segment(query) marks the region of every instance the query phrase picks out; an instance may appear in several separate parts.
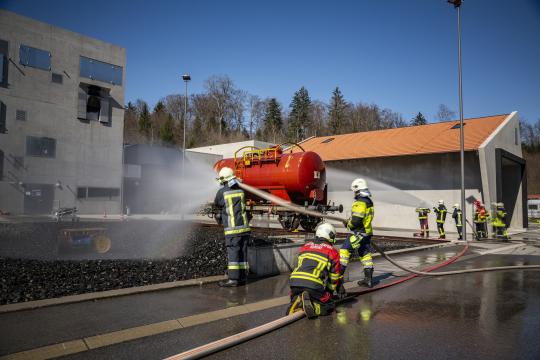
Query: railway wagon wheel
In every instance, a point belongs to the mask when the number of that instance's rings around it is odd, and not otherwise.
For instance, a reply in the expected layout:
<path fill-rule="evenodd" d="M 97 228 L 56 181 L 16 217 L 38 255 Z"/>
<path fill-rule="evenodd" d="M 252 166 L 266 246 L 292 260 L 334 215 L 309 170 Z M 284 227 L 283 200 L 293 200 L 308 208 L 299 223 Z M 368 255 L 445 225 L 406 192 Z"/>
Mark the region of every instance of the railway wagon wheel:
<path fill-rule="evenodd" d="M 92 243 L 94 248 L 96 252 L 100 254 L 104 254 L 108 252 L 111 248 L 112 247 L 112 243 L 111 239 L 107 236 L 103 234 L 99 234 L 92 238 Z"/>
<path fill-rule="evenodd" d="M 321 221 L 319 218 L 308 216 L 301 216 L 300 219 L 300 224 L 305 231 L 310 232 L 314 232 L 317 226 L 320 222 Z"/>
<path fill-rule="evenodd" d="M 294 214 L 289 214 L 285 215 L 283 214 L 279 214 L 278 216 L 278 220 L 281 224 L 282 228 L 288 231 L 293 231 L 297 230 L 300 224 L 300 219 L 298 215 Z"/>

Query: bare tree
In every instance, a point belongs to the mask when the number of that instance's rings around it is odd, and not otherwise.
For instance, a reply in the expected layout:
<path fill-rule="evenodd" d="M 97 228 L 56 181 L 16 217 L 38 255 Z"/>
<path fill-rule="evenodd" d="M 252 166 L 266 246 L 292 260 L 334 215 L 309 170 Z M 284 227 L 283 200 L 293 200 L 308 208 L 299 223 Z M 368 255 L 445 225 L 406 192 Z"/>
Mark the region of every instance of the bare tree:
<path fill-rule="evenodd" d="M 215 105 L 219 129 L 219 137 L 221 137 L 223 129 L 227 127 L 228 123 L 227 118 L 231 111 L 230 103 L 235 89 L 232 79 L 225 75 L 219 76 L 215 75 L 206 80 L 204 87 L 213 101 Z"/>
<path fill-rule="evenodd" d="M 255 95 L 250 95 L 248 99 L 249 123 L 249 134 L 250 138 L 253 138 L 253 130 L 257 131 L 260 127 L 265 114 L 266 102 L 262 100 L 259 96 Z"/>
<path fill-rule="evenodd" d="M 436 118 L 440 121 L 449 121 L 453 119 L 455 117 L 456 113 L 450 109 L 444 104 L 440 104 L 437 111 Z"/>
<path fill-rule="evenodd" d="M 314 100 L 310 106 L 311 128 L 311 134 L 307 134 L 305 135 L 320 136 L 326 134 L 326 127 L 328 120 L 328 110 L 327 112 L 328 105 L 318 100 Z"/>

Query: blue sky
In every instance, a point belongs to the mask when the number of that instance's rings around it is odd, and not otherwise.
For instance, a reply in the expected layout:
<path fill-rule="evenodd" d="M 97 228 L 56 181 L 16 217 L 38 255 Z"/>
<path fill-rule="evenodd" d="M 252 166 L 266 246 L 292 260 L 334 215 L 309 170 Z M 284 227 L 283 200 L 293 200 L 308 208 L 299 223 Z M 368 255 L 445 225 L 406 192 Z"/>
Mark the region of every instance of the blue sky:
<path fill-rule="evenodd" d="M 233 0 L 165 1 L 120 1 L 0 0 L 0 7 L 77 32 L 125 47 L 127 51 L 126 101 L 142 98 L 153 104 L 162 96 L 183 91 L 180 75 L 187 71 L 193 76 L 189 91 L 202 92 L 204 80 L 214 74 L 228 74 L 239 87 L 262 97 L 277 97 L 287 108 L 294 92 L 302 86 L 307 88 L 312 98 L 327 102 L 333 89 L 338 85 L 348 101 L 372 103 L 400 112 L 408 120 L 421 110 L 431 121 L 441 102 L 458 112 L 456 11 L 445 0 L 325 1 L 237 1 Z M 465 117 L 470 117 L 506 113 L 516 110 L 530 122 L 540 118 L 540 0 L 465 0 L 462 9 L 464 106 Z"/>

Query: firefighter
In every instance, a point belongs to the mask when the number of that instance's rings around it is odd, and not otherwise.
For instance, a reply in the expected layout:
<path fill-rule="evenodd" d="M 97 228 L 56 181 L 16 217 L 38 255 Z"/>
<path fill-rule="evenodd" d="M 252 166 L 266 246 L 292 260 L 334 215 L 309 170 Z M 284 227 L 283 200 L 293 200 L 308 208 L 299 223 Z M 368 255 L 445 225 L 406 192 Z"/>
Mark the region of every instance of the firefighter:
<path fill-rule="evenodd" d="M 496 208 L 495 212 L 493 216 L 493 220 L 492 225 L 493 225 L 495 234 L 497 239 L 502 239 L 504 242 L 509 240 L 506 223 L 506 213 L 503 202 L 496 203 Z"/>
<path fill-rule="evenodd" d="M 317 227 L 314 240 L 306 243 L 299 251 L 297 266 L 290 275 L 290 303 L 287 309 L 287 314 L 291 314 L 299 310 L 303 309 L 308 318 L 314 318 L 321 315 L 326 315 L 330 313 L 334 310 L 335 306 L 333 299 L 333 292 L 337 291 L 339 297 L 345 297 L 345 291 L 342 284 L 342 279 L 340 271 L 340 259 L 338 251 L 334 246 L 336 239 L 336 230 L 330 223 L 322 223 Z"/>
<path fill-rule="evenodd" d="M 453 211 L 452 218 L 454 219 L 459 237 L 458 236 L 458 240 L 462 240 L 463 238 L 463 232 L 462 234 L 463 226 L 463 219 L 462 212 L 458 203 L 457 203 L 453 205 Z"/>
<path fill-rule="evenodd" d="M 479 200 L 475 201 L 475 209 L 474 218 L 475 228 L 477 240 L 486 239 L 488 234 L 487 231 L 487 220 L 489 217 L 489 215 Z"/>
<path fill-rule="evenodd" d="M 444 204 L 444 200 L 439 200 L 438 205 L 438 207 L 434 207 L 433 209 L 436 215 L 436 219 L 437 227 L 439 234 L 439 239 L 445 239 L 445 234 L 444 225 L 447 213 L 447 210 Z"/>
<path fill-rule="evenodd" d="M 218 283 L 222 287 L 237 287 L 246 283 L 248 269 L 247 254 L 247 246 L 250 236 L 250 230 L 248 217 L 245 210 L 245 195 L 243 190 L 238 187 L 238 180 L 231 168 L 225 167 L 219 171 L 217 180 L 222 186 L 215 196 L 214 205 L 219 211 L 215 218 L 224 226 L 225 242 L 228 259 L 228 279 Z"/>
<path fill-rule="evenodd" d="M 373 287 L 373 274 L 374 270 L 372 257 L 371 242 L 371 238 L 373 234 L 372 226 L 372 222 L 374 215 L 374 206 L 371 198 L 371 194 L 368 188 L 367 183 L 364 179 L 358 178 L 353 181 L 351 185 L 351 189 L 354 193 L 354 201 L 352 205 L 351 217 L 347 223 L 347 228 L 353 232 L 345 241 L 343 245 L 340 249 L 341 273 L 344 273 L 351 258 L 351 254 L 357 251 L 364 269 L 364 280 L 357 283 L 361 286 Z"/>
<path fill-rule="evenodd" d="M 415 209 L 418 214 L 418 217 L 420 225 L 420 234 L 418 234 L 422 237 L 429 237 L 429 230 L 428 215 L 430 212 L 430 208 L 419 207 Z"/>

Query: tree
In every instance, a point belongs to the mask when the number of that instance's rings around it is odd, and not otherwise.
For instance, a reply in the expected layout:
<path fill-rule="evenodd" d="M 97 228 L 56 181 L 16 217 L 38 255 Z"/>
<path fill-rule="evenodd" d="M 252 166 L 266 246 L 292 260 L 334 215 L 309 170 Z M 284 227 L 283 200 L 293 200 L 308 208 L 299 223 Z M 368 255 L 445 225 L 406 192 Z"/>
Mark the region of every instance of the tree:
<path fill-rule="evenodd" d="M 332 95 L 329 106 L 329 112 L 328 127 L 331 134 L 340 134 L 346 132 L 346 128 L 348 103 L 345 100 L 339 88 L 340 87 L 336 87 Z"/>
<path fill-rule="evenodd" d="M 280 104 L 277 102 L 276 98 L 271 98 L 268 102 L 266 107 L 264 119 L 264 133 L 267 135 L 266 140 L 270 137 L 275 144 L 276 142 L 277 135 L 282 129 L 283 123 L 282 119 L 281 108 Z"/>
<path fill-rule="evenodd" d="M 150 115 L 147 103 L 143 101 L 141 101 L 139 113 L 139 119 L 138 121 L 139 131 L 145 135 L 148 136 L 151 126 Z"/>
<path fill-rule="evenodd" d="M 207 79 L 204 86 L 208 94 L 213 101 L 215 107 L 218 123 L 219 137 L 221 138 L 223 131 L 227 129 L 230 125 L 231 101 L 235 87 L 233 81 L 228 76 L 224 75 L 225 76 L 213 76 Z"/>
<path fill-rule="evenodd" d="M 265 112 L 266 103 L 260 99 L 260 97 L 256 95 L 250 95 L 248 100 L 249 122 L 249 137 L 253 139 L 253 132 L 258 130 L 261 125 L 261 121 L 263 120 Z"/>
<path fill-rule="evenodd" d="M 289 114 L 289 124 L 288 122 L 289 137 L 295 141 L 299 141 L 305 137 L 306 131 L 311 125 L 310 112 L 311 101 L 307 89 L 302 86 L 294 95 L 290 106 L 291 110 Z"/>
<path fill-rule="evenodd" d="M 173 133 L 174 123 L 173 118 L 171 114 L 169 113 L 167 117 L 167 119 L 161 127 L 159 132 L 160 138 L 164 143 L 171 144 L 174 142 L 174 131 Z"/>
<path fill-rule="evenodd" d="M 436 118 L 440 121 L 449 121 L 453 119 L 455 117 L 456 113 L 448 108 L 445 104 L 440 104 L 437 111 Z"/>
<path fill-rule="evenodd" d="M 318 136 L 325 135 L 327 132 L 326 125 L 327 121 L 328 113 L 327 114 L 328 105 L 318 100 L 312 101 L 310 115 L 312 126 L 312 136 Z"/>
<path fill-rule="evenodd" d="M 411 121 L 411 126 L 426 125 L 427 123 L 427 121 L 423 114 L 420 111 Z"/>

